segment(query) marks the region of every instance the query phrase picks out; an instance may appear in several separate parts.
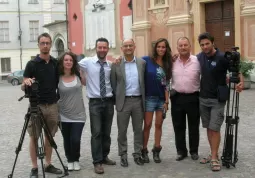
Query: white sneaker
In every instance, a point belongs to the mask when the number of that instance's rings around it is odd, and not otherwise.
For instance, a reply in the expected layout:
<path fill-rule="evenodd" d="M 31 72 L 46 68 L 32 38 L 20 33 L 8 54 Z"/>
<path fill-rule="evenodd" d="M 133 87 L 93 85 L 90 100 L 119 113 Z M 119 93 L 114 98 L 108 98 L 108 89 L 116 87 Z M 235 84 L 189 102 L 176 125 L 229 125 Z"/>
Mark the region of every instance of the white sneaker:
<path fill-rule="evenodd" d="M 74 169 L 74 163 L 72 162 L 73 163 L 68 163 L 68 171 L 73 171 Z"/>
<path fill-rule="evenodd" d="M 74 169 L 75 171 L 79 171 L 81 169 L 80 166 L 79 162 L 75 161 L 77 162 L 74 162 L 73 166 L 74 164 Z"/>

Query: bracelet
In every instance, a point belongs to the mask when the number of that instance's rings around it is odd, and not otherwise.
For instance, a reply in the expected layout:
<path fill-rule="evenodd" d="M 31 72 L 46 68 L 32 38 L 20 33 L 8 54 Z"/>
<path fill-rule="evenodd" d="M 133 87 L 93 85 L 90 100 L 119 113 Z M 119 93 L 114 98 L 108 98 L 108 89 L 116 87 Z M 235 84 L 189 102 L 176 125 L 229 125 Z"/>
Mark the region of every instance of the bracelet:
<path fill-rule="evenodd" d="M 169 102 L 165 102 L 165 104 L 169 104 Z"/>

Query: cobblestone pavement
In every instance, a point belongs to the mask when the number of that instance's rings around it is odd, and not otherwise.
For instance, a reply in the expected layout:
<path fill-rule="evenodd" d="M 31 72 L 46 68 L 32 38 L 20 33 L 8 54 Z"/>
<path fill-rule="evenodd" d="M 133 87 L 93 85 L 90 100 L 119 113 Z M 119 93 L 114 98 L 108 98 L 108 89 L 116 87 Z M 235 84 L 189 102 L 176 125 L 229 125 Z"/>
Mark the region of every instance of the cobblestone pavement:
<path fill-rule="evenodd" d="M 226 169 L 224 166 L 220 172 L 214 173 L 209 169 L 209 165 L 202 165 L 197 161 L 192 161 L 190 157 L 180 162 L 175 161 L 176 152 L 175 147 L 173 129 L 171 121 L 171 117 L 169 111 L 163 126 L 162 145 L 163 148 L 161 153 L 162 163 L 157 164 L 153 162 L 140 167 L 135 164 L 132 159 L 133 141 L 132 125 L 130 125 L 128 132 L 129 154 L 129 168 L 122 168 L 119 163 L 119 159 L 117 151 L 117 138 L 116 115 L 114 116 L 114 120 L 112 128 L 112 140 L 111 151 L 109 157 L 117 161 L 117 166 L 105 166 L 105 174 L 101 175 L 97 175 L 93 172 L 93 168 L 90 147 L 90 124 L 88 118 L 85 126 L 82 137 L 81 156 L 80 160 L 81 166 L 81 171 L 77 172 L 71 172 L 69 177 L 76 178 L 168 178 L 172 177 L 181 178 L 211 177 L 248 178 L 254 177 L 255 171 L 255 131 L 254 127 L 255 123 L 255 84 L 252 89 L 244 91 L 240 96 L 240 120 L 238 145 L 239 155 L 239 160 L 235 168 Z M 28 99 L 25 99 L 20 102 L 16 100 L 23 95 L 19 86 L 13 86 L 5 84 L 0 84 L 0 160 L 1 164 L 0 169 L 0 177 L 7 177 L 11 171 L 15 156 L 15 149 L 18 144 L 28 103 Z M 19 155 L 15 171 L 13 177 L 22 178 L 28 177 L 30 172 L 31 166 L 28 150 L 28 136 L 26 135 L 22 149 Z M 200 157 L 208 155 L 208 145 L 205 130 L 201 128 L 201 137 L 199 151 Z M 61 134 L 58 132 L 55 138 L 61 158 L 66 163 L 64 154 Z M 53 156 L 53 164 L 60 167 L 60 164 L 54 151 Z M 151 132 L 149 144 L 150 149 L 153 145 L 153 140 L 154 128 Z M 86 112 L 88 117 L 88 102 L 86 98 Z M 54 175 L 46 174 L 48 178 L 57 177 Z M 150 157 L 152 161 L 152 156 L 150 151 Z M 41 177 L 43 173 L 39 170 Z M 225 124 L 221 131 L 224 131 Z M 222 143 L 220 149 L 222 152 Z"/>

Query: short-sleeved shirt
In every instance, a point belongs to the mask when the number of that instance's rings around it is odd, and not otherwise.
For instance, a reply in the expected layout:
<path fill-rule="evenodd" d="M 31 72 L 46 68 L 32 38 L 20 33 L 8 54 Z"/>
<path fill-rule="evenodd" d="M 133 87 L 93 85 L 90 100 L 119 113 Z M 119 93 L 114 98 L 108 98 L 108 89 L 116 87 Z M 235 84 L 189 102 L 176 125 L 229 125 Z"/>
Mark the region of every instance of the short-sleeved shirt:
<path fill-rule="evenodd" d="M 224 53 L 220 52 L 217 48 L 216 53 L 212 56 L 208 56 L 204 53 L 202 52 L 197 55 L 197 57 L 199 61 L 201 69 L 201 74 L 200 93 L 200 97 L 205 98 L 217 98 L 217 89 L 219 85 L 226 85 L 226 77 L 227 71 L 229 67 L 229 63 L 225 57 L 224 58 Z"/>
<path fill-rule="evenodd" d="M 52 57 L 50 57 L 50 59 L 48 63 L 37 55 L 34 59 L 30 60 L 27 64 L 23 75 L 26 78 L 35 78 L 35 80 L 39 83 L 38 96 L 38 102 L 41 104 L 51 104 L 56 102 L 57 100 L 56 90 L 57 90 L 58 77 L 57 60 Z"/>
<path fill-rule="evenodd" d="M 145 78 L 145 95 L 148 96 L 158 96 L 163 99 L 165 98 L 165 93 L 166 89 L 168 92 L 169 88 L 169 85 L 170 81 L 166 79 L 166 74 L 161 66 L 154 62 L 152 60 L 149 56 L 143 56 L 145 57 L 141 57 L 146 61 Z"/>
<path fill-rule="evenodd" d="M 192 55 L 190 55 L 188 60 L 184 64 L 183 62 L 180 58 L 180 57 L 173 63 L 172 78 L 172 89 L 175 89 L 177 92 L 182 93 L 193 93 L 199 91 L 200 87 L 200 66 L 199 61 L 198 61 L 196 56 Z"/>

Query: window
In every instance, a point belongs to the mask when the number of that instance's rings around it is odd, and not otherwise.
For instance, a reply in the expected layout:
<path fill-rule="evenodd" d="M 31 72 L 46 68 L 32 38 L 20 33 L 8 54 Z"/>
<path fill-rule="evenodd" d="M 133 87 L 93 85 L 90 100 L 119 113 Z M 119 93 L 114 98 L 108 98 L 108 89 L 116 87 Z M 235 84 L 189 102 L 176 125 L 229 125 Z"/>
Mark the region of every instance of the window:
<path fill-rule="evenodd" d="M 30 37 L 30 41 L 36 41 L 38 36 L 39 36 L 39 21 L 29 21 L 29 27 Z"/>
<path fill-rule="evenodd" d="M 8 1 L 10 0 L 0 0 L 0 4 L 8 4 Z"/>
<path fill-rule="evenodd" d="M 63 0 L 54 0 L 54 4 L 63 4 L 64 3 Z"/>
<path fill-rule="evenodd" d="M 0 42 L 8 42 L 9 40 L 9 22 L 7 21 L 0 21 Z"/>
<path fill-rule="evenodd" d="M 7 72 L 5 73 L 10 72 L 11 72 L 11 62 L 10 58 L 1 58 L 1 72 L 3 73 Z"/>
<path fill-rule="evenodd" d="M 38 4 L 38 0 L 28 0 L 28 3 L 31 4 Z"/>
<path fill-rule="evenodd" d="M 165 5 L 165 0 L 155 0 L 155 6 L 156 6 L 160 5 L 159 6 Z"/>

